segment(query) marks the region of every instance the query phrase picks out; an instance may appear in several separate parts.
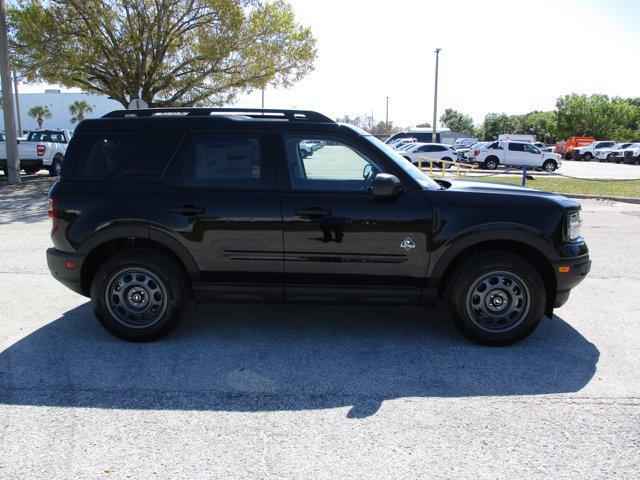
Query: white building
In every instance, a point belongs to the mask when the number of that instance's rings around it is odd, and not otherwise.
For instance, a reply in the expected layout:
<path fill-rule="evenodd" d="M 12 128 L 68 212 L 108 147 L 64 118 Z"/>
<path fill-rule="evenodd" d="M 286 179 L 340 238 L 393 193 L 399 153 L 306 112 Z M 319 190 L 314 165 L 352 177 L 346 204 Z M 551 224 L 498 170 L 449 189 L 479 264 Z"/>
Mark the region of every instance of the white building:
<path fill-rule="evenodd" d="M 43 128 L 66 129 L 73 130 L 77 124 L 71 122 L 72 115 L 69 111 L 69 107 L 75 100 L 82 100 L 93 106 L 93 112 L 85 114 L 85 118 L 91 118 L 100 117 L 109 112 L 125 108 L 118 102 L 110 99 L 103 95 L 80 93 L 63 93 L 59 90 L 45 90 L 45 93 L 25 93 L 19 95 L 20 112 L 23 130 L 33 130 L 38 128 L 37 120 L 26 115 L 30 108 L 36 105 L 48 107 L 51 112 L 51 118 L 44 118 Z M 4 118 L 0 114 L 0 130 L 4 131 Z M 16 128 L 18 123 L 16 118 Z"/>

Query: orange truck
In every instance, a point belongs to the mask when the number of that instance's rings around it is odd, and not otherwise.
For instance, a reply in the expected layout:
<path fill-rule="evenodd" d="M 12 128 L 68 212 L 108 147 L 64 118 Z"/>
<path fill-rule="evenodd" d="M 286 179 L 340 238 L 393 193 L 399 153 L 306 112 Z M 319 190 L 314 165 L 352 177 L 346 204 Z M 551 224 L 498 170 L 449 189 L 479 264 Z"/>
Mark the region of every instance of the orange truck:
<path fill-rule="evenodd" d="M 580 146 L 585 146 L 597 140 L 593 137 L 580 137 L 572 136 L 566 141 L 560 141 L 556 143 L 556 148 L 555 152 L 560 154 L 566 159 L 570 159 L 572 155 L 573 149 Z"/>

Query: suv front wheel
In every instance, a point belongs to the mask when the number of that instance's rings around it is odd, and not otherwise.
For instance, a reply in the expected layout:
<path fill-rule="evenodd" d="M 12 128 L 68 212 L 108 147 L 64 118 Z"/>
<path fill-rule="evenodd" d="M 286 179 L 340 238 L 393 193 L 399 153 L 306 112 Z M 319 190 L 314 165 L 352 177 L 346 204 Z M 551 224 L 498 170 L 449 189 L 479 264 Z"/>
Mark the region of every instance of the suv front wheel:
<path fill-rule="evenodd" d="M 518 255 L 505 252 L 484 252 L 471 256 L 456 268 L 456 272 L 451 280 L 448 296 L 449 311 L 453 321 L 462 334 L 473 341 L 484 345 L 499 346 L 510 345 L 528 336 L 539 324 L 544 313 L 546 302 L 546 291 L 542 278 L 534 266 Z"/>
<path fill-rule="evenodd" d="M 172 258 L 162 252 L 137 248 L 118 253 L 107 259 L 98 269 L 94 277 L 91 288 L 91 302 L 95 315 L 105 329 L 119 338 L 138 342 L 155 340 L 165 335 L 173 329 L 185 310 L 188 299 L 188 281 L 181 269 Z"/>

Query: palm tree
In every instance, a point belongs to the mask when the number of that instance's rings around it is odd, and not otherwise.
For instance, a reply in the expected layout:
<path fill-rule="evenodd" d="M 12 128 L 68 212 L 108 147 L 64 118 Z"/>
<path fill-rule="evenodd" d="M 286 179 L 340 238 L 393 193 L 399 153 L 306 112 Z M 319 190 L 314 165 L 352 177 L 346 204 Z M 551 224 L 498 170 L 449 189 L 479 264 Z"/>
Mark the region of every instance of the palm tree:
<path fill-rule="evenodd" d="M 52 114 L 48 107 L 44 106 L 37 105 L 30 108 L 27 113 L 31 118 L 36 118 L 40 129 L 42 127 L 44 118 L 51 118 Z"/>
<path fill-rule="evenodd" d="M 85 118 L 85 114 L 93 111 L 93 107 L 85 101 L 79 100 L 75 100 L 69 107 L 70 112 L 73 116 L 71 120 L 72 123 L 79 122 Z"/>

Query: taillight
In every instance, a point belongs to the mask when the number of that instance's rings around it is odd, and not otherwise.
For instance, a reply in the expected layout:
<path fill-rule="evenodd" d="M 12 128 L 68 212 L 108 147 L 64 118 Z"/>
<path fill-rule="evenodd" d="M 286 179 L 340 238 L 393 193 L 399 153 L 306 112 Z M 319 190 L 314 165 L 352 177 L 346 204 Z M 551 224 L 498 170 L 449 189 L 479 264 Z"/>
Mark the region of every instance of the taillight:
<path fill-rule="evenodd" d="M 477 156 L 475 157 L 479 156 L 480 151 L 478 150 L 474 150 L 474 156 Z"/>
<path fill-rule="evenodd" d="M 37 155 L 40 156 L 44 156 L 46 149 L 46 145 L 37 145 Z"/>
<path fill-rule="evenodd" d="M 57 228 L 58 224 L 57 211 L 57 202 L 54 198 L 50 198 L 49 201 L 49 207 L 50 207 L 47 213 L 48 215 L 52 220 L 52 227 L 51 234 L 53 234 Z"/>

